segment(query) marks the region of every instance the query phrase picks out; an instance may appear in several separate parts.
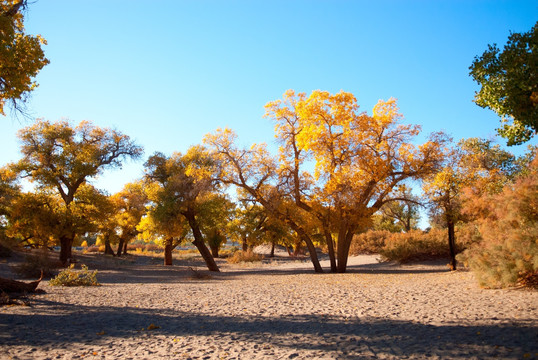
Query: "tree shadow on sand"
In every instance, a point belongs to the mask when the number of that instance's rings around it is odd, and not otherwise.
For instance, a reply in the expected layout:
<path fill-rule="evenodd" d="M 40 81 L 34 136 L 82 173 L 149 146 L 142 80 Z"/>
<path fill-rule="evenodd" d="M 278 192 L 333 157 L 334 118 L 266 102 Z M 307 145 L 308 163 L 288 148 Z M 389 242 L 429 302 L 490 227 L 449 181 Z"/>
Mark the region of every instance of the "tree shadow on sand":
<path fill-rule="evenodd" d="M 113 342 L 121 338 L 159 335 L 169 337 L 209 337 L 215 346 L 239 341 L 300 352 L 302 350 L 319 351 L 341 359 L 351 359 L 368 355 L 374 357 L 396 357 L 487 358 L 491 357 L 516 358 L 538 353 L 538 329 L 535 319 L 518 319 L 517 323 L 498 319 L 494 325 L 470 325 L 452 324 L 432 325 L 406 321 L 371 318 L 346 318 L 316 315 L 269 317 L 230 316 L 195 314 L 169 310 L 158 310 L 146 308 L 74 306 L 35 299 L 51 311 L 30 315 L 0 313 L 0 345 L 56 346 L 60 344 L 79 344 Z M 159 327 L 151 331 L 143 331 L 152 323 Z M 151 346 L 151 340 L 145 339 L 146 343 Z M 106 336 L 98 335 L 105 330 Z"/>

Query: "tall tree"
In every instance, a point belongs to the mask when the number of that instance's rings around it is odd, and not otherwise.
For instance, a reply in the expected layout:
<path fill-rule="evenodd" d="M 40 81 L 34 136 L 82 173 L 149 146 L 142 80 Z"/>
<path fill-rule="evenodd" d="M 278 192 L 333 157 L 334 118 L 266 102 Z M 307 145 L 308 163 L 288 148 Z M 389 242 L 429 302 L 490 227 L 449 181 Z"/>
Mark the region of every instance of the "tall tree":
<path fill-rule="evenodd" d="M 6 0 L 0 1 L 0 114 L 5 115 L 4 108 L 7 101 L 15 111 L 24 112 L 24 104 L 30 92 L 38 86 L 33 79 L 43 67 L 49 63 L 45 56 L 41 46 L 47 43 L 40 35 L 33 36 L 25 34 L 23 20 L 24 20 L 22 12 L 27 6 L 27 0 L 20 0 L 16 1 Z"/>
<path fill-rule="evenodd" d="M 218 129 L 215 133 L 206 135 L 203 141 L 209 145 L 212 152 L 219 162 L 218 180 L 227 185 L 232 185 L 241 189 L 264 208 L 267 213 L 282 221 L 293 229 L 301 240 L 305 242 L 309 250 L 310 257 L 316 272 L 323 272 L 319 262 L 315 247 L 310 235 L 310 229 L 304 227 L 301 222 L 302 218 L 296 214 L 301 211 L 292 205 L 286 195 L 275 182 L 278 178 L 276 161 L 268 152 L 265 144 L 255 144 L 247 149 L 239 148 L 235 143 L 237 136 L 231 129 Z"/>
<path fill-rule="evenodd" d="M 502 53 L 495 45 L 489 45 L 487 50 L 479 57 L 477 56 L 470 67 L 470 74 L 481 86 L 481 90 L 475 94 L 475 103 L 484 108 L 489 108 L 502 117 L 501 126 L 498 131 L 501 136 L 507 139 L 508 145 L 517 145 L 525 142 L 538 133 L 538 21 L 528 33 L 511 33 Z"/>
<path fill-rule="evenodd" d="M 146 179 L 157 186 L 154 196 L 151 201 L 161 207 L 167 213 L 173 215 L 177 214 L 185 218 L 189 225 L 194 239 L 193 243 L 198 249 L 210 271 L 220 271 L 215 261 L 205 243 L 200 220 L 201 209 L 208 194 L 215 190 L 214 175 L 216 165 L 214 160 L 201 146 L 193 146 L 185 154 L 175 153 L 169 157 L 158 153 L 151 156 L 145 164 L 146 172 Z"/>
<path fill-rule="evenodd" d="M 248 150 L 240 150 L 234 145 L 235 135 L 228 130 L 220 131 L 205 138 L 224 163 L 223 181 L 242 187 L 267 209 L 271 210 L 287 223 L 306 242 L 316 271 L 322 271 L 317 258 L 311 230 L 301 226 L 304 221 L 305 212 L 319 219 L 328 244 L 332 244 L 332 234 L 336 234 L 337 245 L 335 260 L 331 265 L 333 271 L 346 272 L 351 237 L 370 222 L 371 216 L 385 204 L 395 200 L 390 195 L 395 187 L 408 179 L 420 178 L 436 170 L 441 158 L 441 144 L 445 141 L 442 134 L 434 134 L 429 142 L 417 147 L 409 142 L 420 132 L 417 126 L 399 124 L 400 117 L 394 100 L 377 103 L 372 116 L 359 112 L 355 97 L 349 93 L 342 92 L 334 95 L 321 91 L 315 91 L 308 97 L 304 94 L 296 94 L 290 90 L 284 94 L 284 99 L 269 103 L 266 107 L 266 116 L 276 120 L 276 135 L 282 143 L 278 166 L 262 145 L 257 145 Z M 309 173 L 301 167 L 309 157 L 314 160 L 314 174 Z M 273 187 L 268 184 L 268 179 L 277 179 Z"/>
<path fill-rule="evenodd" d="M 121 161 L 128 158 L 137 159 L 142 153 L 142 148 L 137 145 L 127 136 L 115 130 L 97 127 L 86 121 L 81 122 L 78 126 L 72 127 L 67 121 L 51 122 L 40 120 L 31 126 L 20 130 L 18 135 L 22 143 L 21 151 L 24 158 L 12 166 L 15 170 L 42 188 L 54 189 L 62 200 L 62 211 L 66 214 L 63 218 L 65 230 L 60 237 L 60 261 L 66 265 L 71 257 L 71 250 L 74 239 L 77 233 L 73 225 L 74 202 L 88 180 L 96 177 L 106 169 L 121 166 Z"/>
<path fill-rule="evenodd" d="M 433 134 L 428 142 L 418 147 L 411 144 L 411 140 L 420 132 L 419 126 L 400 124 L 401 116 L 398 112 L 395 100 L 381 101 L 374 107 L 372 117 L 360 111 L 356 99 L 351 93 L 341 92 L 333 95 L 323 91 L 315 91 L 309 96 L 287 92 L 284 96 L 285 102 L 278 101 L 269 104 L 270 115 L 279 123 L 285 123 L 289 127 L 289 119 L 294 118 L 293 132 L 284 135 L 294 134 L 283 147 L 291 147 L 291 151 L 283 149 L 288 155 L 294 180 L 294 199 L 304 210 L 309 206 L 317 206 L 316 214 L 324 224 L 327 241 L 331 232 L 336 234 L 337 272 L 346 272 L 349 249 L 353 235 L 364 229 L 374 213 L 384 205 L 397 199 L 391 196 L 394 188 L 408 179 L 418 179 L 436 170 L 441 156 L 440 146 L 445 141 L 442 134 Z M 296 165 L 303 160 L 295 154 L 299 151 L 306 153 L 314 159 L 314 174 L 302 173 L 303 183 L 313 180 L 315 184 L 310 201 L 305 197 L 301 199 L 303 188 L 298 179 L 299 170 Z"/>

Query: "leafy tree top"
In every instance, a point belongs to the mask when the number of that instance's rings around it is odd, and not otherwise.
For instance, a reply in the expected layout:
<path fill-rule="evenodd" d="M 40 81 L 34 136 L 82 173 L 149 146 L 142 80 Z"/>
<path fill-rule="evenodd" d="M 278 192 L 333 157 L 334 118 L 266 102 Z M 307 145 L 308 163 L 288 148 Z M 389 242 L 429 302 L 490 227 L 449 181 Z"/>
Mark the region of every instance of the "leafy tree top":
<path fill-rule="evenodd" d="M 23 106 L 30 92 L 37 87 L 36 82 L 32 80 L 43 67 L 50 62 L 45 57 L 41 45 L 46 44 L 46 40 L 39 35 L 34 36 L 25 34 L 24 30 L 22 10 L 26 7 L 27 0 L 11 1 L 13 0 L 0 0 L 0 114 L 5 115 L 4 111 L 4 107 L 7 101 L 12 108 L 19 111 L 23 111 Z"/>
<path fill-rule="evenodd" d="M 84 121 L 74 128 L 66 121 L 61 121 L 54 123 L 48 121 L 40 120 L 33 125 L 19 131 L 18 135 L 22 143 L 21 150 L 23 157 L 13 168 L 41 186 L 55 188 L 67 205 L 72 202 L 76 192 L 88 179 L 98 176 L 104 169 L 121 166 L 121 161 L 127 158 L 138 158 L 142 153 L 142 148 L 137 145 L 127 136 L 115 130 L 95 126 L 90 122 Z"/>
<path fill-rule="evenodd" d="M 502 53 L 495 44 L 489 45 L 487 50 L 479 57 L 477 56 L 470 67 L 470 74 L 481 86 L 481 90 L 475 94 L 475 103 L 484 108 L 489 108 L 502 117 L 501 126 L 497 131 L 501 136 L 507 139 L 508 145 L 517 145 L 525 142 L 538 133 L 538 21 L 528 33 L 511 33 Z"/>

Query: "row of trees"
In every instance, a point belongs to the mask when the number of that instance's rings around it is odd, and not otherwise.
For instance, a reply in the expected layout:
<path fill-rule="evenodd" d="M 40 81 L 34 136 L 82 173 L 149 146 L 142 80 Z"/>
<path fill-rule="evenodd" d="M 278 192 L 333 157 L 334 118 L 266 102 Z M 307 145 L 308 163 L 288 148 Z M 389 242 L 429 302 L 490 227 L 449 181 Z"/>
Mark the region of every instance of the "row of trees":
<path fill-rule="evenodd" d="M 447 137 L 440 133 L 432 134 L 427 142 L 416 146 L 412 142 L 420 132 L 419 126 L 403 124 L 394 99 L 378 102 L 372 116 L 360 111 L 353 94 L 315 91 L 309 96 L 289 90 L 282 99 L 267 104 L 265 116 L 275 122 L 275 135 L 280 145 L 278 154 L 272 156 L 263 143 L 244 148 L 238 146 L 236 134 L 231 129 L 219 129 L 205 137 L 202 145 L 193 146 L 183 154 L 154 154 L 145 162 L 145 175 L 140 181 L 126 185 L 122 192 L 109 196 L 88 183 L 107 169 L 117 167 L 126 159 L 138 159 L 143 150 L 127 136 L 115 130 L 99 128 L 86 121 L 73 128 L 66 120 L 54 123 L 41 120 L 19 132 L 23 157 L 19 162 L 7 165 L 1 171 L 0 213 L 5 236 L 30 244 L 43 245 L 60 244 L 60 261 L 66 265 L 71 257 L 71 249 L 76 238 L 93 233 L 105 244 L 105 252 L 114 253 L 110 244 L 118 244 L 117 255 L 124 253 L 128 242 L 138 237 L 161 244 L 165 250 L 165 264 L 171 264 L 171 250 L 188 239 L 196 246 L 211 271 L 219 271 L 215 261 L 220 245 L 232 236 L 247 246 L 261 239 L 285 245 L 306 246 L 315 270 L 322 273 L 316 248 L 322 246 L 328 250 L 332 272 L 345 272 L 350 246 L 354 235 L 377 225 L 407 231 L 416 226 L 419 199 L 410 192 L 409 181 L 424 181 L 425 192 L 431 201 L 432 208 L 448 229 L 450 248 L 454 249 L 454 227 L 462 218 L 461 204 L 470 190 L 474 195 L 498 192 L 525 168 L 525 163 L 488 141 L 470 138 L 453 147 Z M 33 191 L 23 192 L 17 180 L 24 177 L 36 185 Z M 237 201 L 230 200 L 229 187 L 237 188 Z M 451 265 L 456 266 L 454 250 Z"/>

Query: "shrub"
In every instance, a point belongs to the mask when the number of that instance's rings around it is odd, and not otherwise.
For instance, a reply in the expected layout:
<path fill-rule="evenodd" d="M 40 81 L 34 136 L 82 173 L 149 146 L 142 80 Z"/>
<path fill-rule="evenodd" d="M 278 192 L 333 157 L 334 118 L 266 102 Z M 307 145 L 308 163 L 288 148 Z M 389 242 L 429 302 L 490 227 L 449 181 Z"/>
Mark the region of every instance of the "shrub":
<path fill-rule="evenodd" d="M 449 257 L 448 240 L 447 229 L 433 229 L 428 232 L 424 232 L 420 230 L 414 230 L 407 233 L 394 233 L 387 231 L 370 231 L 354 236 L 350 251 L 350 255 L 367 254 L 380 254 L 385 260 L 396 261 L 403 263 L 413 261 L 430 260 Z M 480 241 L 480 234 L 475 226 L 471 224 L 456 228 L 456 250 L 459 252 L 467 248 L 472 244 Z"/>
<path fill-rule="evenodd" d="M 383 229 L 378 231 L 368 231 L 354 236 L 351 243 L 350 252 L 351 255 L 368 254 L 379 254 L 381 250 L 385 245 L 386 239 L 390 237 L 392 233 Z"/>
<path fill-rule="evenodd" d="M 250 249 L 246 251 L 239 250 L 241 251 L 236 251 L 233 255 L 227 258 L 227 262 L 230 263 L 234 264 L 244 262 L 255 262 L 263 260 L 263 256 L 255 253 Z"/>
<path fill-rule="evenodd" d="M 161 247 L 156 244 L 152 243 L 149 243 L 145 245 L 145 250 L 148 251 L 158 252 L 159 251 L 163 251 L 162 247 Z"/>
<path fill-rule="evenodd" d="M 494 235 L 489 232 L 484 234 L 484 241 L 457 257 L 473 270 L 480 285 L 487 288 L 498 288 L 519 285 L 536 287 L 538 279 L 538 227 L 523 229 L 505 229 L 500 225 L 493 226 L 496 231 Z"/>
<path fill-rule="evenodd" d="M 63 270 L 54 278 L 50 280 L 50 285 L 57 286 L 96 286 L 100 285 L 97 279 L 97 270 L 89 271 L 87 265 L 81 265 L 82 269 L 78 271 L 74 269 L 74 263 L 68 268 Z"/>
<path fill-rule="evenodd" d="M 95 245 L 91 245 L 86 248 L 84 252 L 87 253 L 97 253 L 101 251 L 100 246 Z M 103 247 L 103 252 L 104 250 L 104 245 Z"/>
<path fill-rule="evenodd" d="M 466 262 L 474 272 L 481 286 L 491 288 L 507 287 L 517 285 L 533 287 L 538 287 L 538 155 L 529 166 L 528 171 L 513 184 L 506 186 L 500 194 L 472 200 L 486 210 L 477 222 L 483 240 L 476 244 L 460 256 L 460 260 Z"/>
<path fill-rule="evenodd" d="M 57 270 L 60 266 L 59 262 L 50 259 L 46 253 L 42 253 L 35 255 L 30 255 L 26 256 L 23 262 L 13 267 L 14 272 L 21 276 L 25 278 L 36 278 L 40 277 L 42 271 L 44 277 L 50 277 L 55 275 Z"/>
<path fill-rule="evenodd" d="M 381 249 L 380 254 L 385 260 L 396 261 L 403 263 L 413 261 L 428 260 L 449 257 L 449 251 L 446 236 L 446 232 L 439 230 L 433 230 L 427 233 L 418 230 L 407 233 L 394 233 L 385 240 L 385 246 Z"/>

